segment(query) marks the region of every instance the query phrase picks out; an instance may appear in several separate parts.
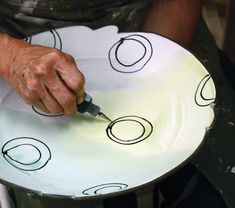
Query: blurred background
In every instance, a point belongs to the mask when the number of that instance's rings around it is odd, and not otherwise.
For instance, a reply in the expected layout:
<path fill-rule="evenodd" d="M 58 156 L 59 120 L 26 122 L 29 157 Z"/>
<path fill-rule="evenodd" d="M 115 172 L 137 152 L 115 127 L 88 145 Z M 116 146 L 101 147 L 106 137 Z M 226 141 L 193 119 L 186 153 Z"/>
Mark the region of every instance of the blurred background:
<path fill-rule="evenodd" d="M 235 63 L 235 0 L 204 0 L 203 11 L 203 16 L 206 22 L 208 27 L 213 35 L 216 41 L 218 47 L 225 52 L 225 53 L 233 63 L 234 65 Z"/>

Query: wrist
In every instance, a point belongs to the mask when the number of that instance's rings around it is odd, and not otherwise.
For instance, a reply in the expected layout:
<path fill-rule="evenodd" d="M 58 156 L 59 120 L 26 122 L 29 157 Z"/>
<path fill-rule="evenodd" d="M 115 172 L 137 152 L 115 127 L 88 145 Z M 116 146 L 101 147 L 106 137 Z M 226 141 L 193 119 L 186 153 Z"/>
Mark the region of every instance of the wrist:
<path fill-rule="evenodd" d="M 13 38 L 10 36 L 6 34 L 0 34 L 0 77 L 1 77 L 7 81 L 9 81 L 10 71 L 12 71 L 13 68 L 17 68 L 18 65 L 19 67 L 20 58 L 17 57 L 21 54 L 21 49 L 28 47 L 29 44 L 22 40 L 20 40 Z"/>

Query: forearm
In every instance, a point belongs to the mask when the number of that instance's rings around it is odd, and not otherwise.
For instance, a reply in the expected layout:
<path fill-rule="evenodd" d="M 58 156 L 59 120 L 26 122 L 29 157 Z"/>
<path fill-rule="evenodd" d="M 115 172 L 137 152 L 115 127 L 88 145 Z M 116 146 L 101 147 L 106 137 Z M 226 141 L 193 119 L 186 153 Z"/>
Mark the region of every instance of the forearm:
<path fill-rule="evenodd" d="M 169 38 L 187 48 L 191 43 L 193 39 L 196 28 L 201 15 L 202 0 L 155 0 L 151 9 L 145 20 L 143 27 L 143 31 L 154 32 L 162 35 Z"/>
<path fill-rule="evenodd" d="M 16 58 L 19 53 L 20 53 L 20 49 L 22 49 L 28 45 L 25 41 L 13 38 L 6 34 L 0 34 L 0 77 L 8 81 L 8 74 L 9 70 L 14 63 L 18 61 Z"/>

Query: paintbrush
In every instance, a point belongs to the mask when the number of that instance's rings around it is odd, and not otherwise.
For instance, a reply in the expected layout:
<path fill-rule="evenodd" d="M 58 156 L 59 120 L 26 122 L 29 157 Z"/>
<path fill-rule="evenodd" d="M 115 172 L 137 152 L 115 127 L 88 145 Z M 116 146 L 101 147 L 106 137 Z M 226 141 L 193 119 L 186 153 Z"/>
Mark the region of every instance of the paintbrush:
<path fill-rule="evenodd" d="M 101 113 L 101 108 L 93 103 L 92 101 L 92 97 L 89 94 L 85 93 L 84 99 L 82 103 L 78 105 L 77 104 L 77 109 L 79 113 L 85 113 L 87 112 L 93 116 L 97 116 L 97 115 L 106 120 L 111 122 L 112 120 L 108 117 L 102 112 Z"/>

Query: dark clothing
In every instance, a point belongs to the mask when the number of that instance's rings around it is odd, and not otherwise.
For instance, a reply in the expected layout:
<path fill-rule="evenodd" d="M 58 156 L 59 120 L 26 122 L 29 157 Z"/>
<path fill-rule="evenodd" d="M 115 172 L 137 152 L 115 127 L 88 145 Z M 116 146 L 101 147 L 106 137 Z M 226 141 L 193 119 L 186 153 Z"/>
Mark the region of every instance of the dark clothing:
<path fill-rule="evenodd" d="M 0 0 L 0 32 L 8 33 L 13 36 L 21 38 L 54 28 L 76 25 L 81 25 L 90 27 L 94 29 L 102 27 L 106 25 L 116 25 L 119 27 L 119 31 L 139 31 L 143 22 L 145 14 L 154 0 Z"/>

